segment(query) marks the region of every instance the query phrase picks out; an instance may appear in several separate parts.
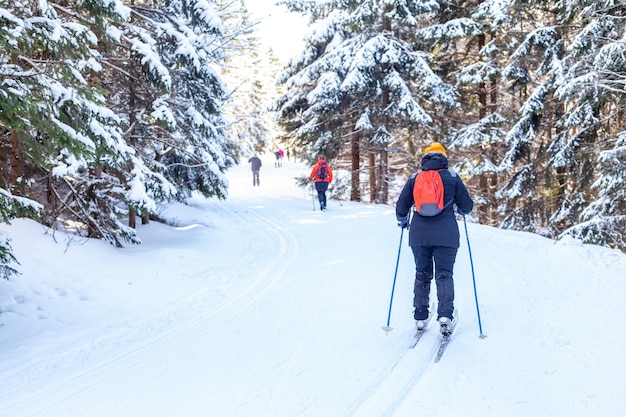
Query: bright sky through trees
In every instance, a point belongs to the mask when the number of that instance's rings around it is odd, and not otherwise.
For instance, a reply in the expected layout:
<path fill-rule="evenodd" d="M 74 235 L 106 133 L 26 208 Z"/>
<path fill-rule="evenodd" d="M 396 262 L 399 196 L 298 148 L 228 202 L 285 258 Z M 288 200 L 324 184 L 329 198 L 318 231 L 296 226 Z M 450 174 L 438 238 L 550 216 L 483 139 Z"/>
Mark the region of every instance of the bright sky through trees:
<path fill-rule="evenodd" d="M 278 58 L 284 61 L 286 61 L 301 50 L 303 46 L 302 39 L 306 32 L 306 21 L 303 17 L 296 13 L 291 13 L 283 6 L 276 6 L 277 0 L 248 0 L 245 4 L 255 19 L 260 19 L 261 21 L 258 26 L 258 35 L 266 47 L 271 47 Z"/>

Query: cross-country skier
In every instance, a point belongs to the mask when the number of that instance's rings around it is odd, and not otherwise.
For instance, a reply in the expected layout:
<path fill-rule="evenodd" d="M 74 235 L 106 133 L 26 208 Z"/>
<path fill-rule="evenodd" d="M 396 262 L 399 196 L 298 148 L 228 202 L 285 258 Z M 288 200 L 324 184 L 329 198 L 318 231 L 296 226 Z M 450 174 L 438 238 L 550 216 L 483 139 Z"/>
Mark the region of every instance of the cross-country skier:
<path fill-rule="evenodd" d="M 313 167 L 309 179 L 314 180 L 316 189 L 318 194 L 318 198 L 320 205 L 320 210 L 326 210 L 326 191 L 328 190 L 329 184 L 333 179 L 333 173 L 324 155 L 319 155 L 317 163 Z"/>
<path fill-rule="evenodd" d="M 396 205 L 396 214 L 399 227 L 409 228 L 409 243 L 414 255 L 416 269 L 414 289 L 414 316 L 418 329 L 422 329 L 429 314 L 429 297 L 433 272 L 436 281 L 438 302 L 437 314 L 441 332 L 448 335 L 451 331 L 454 307 L 454 293 L 453 270 L 459 243 L 459 231 L 454 212 L 454 204 L 460 214 L 469 214 L 473 208 L 473 202 L 464 184 L 457 174 L 448 170 L 448 161 L 445 149 L 440 143 L 434 142 L 425 150 L 421 165 L 423 171 L 438 170 L 444 190 L 443 209 L 440 213 L 433 216 L 422 216 L 415 210 L 409 227 L 409 212 L 415 205 L 414 187 L 418 173 L 411 175 L 402 190 Z"/>
<path fill-rule="evenodd" d="M 251 168 L 253 176 L 253 186 L 259 186 L 260 184 L 260 174 L 259 176 L 260 169 L 262 165 L 262 161 L 258 158 L 257 153 L 253 153 L 255 154 L 247 161 L 251 164 Z"/>

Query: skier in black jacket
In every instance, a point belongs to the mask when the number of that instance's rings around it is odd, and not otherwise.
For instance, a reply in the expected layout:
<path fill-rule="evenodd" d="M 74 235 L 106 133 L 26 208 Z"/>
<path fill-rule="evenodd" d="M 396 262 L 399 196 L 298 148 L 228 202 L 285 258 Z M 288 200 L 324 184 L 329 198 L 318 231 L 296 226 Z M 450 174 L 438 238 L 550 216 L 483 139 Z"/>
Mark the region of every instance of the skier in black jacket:
<path fill-rule="evenodd" d="M 247 161 L 251 164 L 251 168 L 253 176 L 253 186 L 259 186 L 260 184 L 260 178 L 259 174 L 261 166 L 262 166 L 262 161 L 258 157 L 256 151 L 253 156 Z"/>
<path fill-rule="evenodd" d="M 445 150 L 441 144 L 434 142 L 425 151 L 425 155 L 421 161 L 422 171 L 438 170 L 444 186 L 444 208 L 442 212 L 432 217 L 425 217 L 416 212 L 412 217 L 409 233 L 409 245 L 413 251 L 416 267 L 414 290 L 414 316 L 418 329 L 423 328 L 429 313 L 429 297 L 433 271 L 436 282 L 438 302 L 437 312 L 442 334 L 450 333 L 454 307 L 454 294 L 453 269 L 459 245 L 459 230 L 454 211 L 455 204 L 460 214 L 469 214 L 473 208 L 473 202 L 464 184 L 457 174 L 448 170 L 448 162 Z M 409 212 L 414 205 L 413 190 L 417 174 L 413 174 L 406 183 L 396 204 L 396 214 L 399 227 L 409 228 Z"/>

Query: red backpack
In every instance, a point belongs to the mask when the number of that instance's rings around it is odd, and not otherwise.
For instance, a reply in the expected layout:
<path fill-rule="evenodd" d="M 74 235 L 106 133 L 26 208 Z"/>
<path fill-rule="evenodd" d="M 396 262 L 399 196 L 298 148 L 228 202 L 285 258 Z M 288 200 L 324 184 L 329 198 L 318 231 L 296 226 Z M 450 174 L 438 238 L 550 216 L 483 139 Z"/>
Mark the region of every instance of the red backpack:
<path fill-rule="evenodd" d="M 416 212 L 423 216 L 430 217 L 435 216 L 442 212 L 444 208 L 444 185 L 439 170 L 429 170 L 419 172 L 415 180 L 413 193 L 415 208 Z"/>
<path fill-rule="evenodd" d="M 322 162 L 318 168 L 316 175 L 316 178 L 323 180 L 327 179 L 328 177 L 328 169 L 327 164 L 326 162 Z"/>

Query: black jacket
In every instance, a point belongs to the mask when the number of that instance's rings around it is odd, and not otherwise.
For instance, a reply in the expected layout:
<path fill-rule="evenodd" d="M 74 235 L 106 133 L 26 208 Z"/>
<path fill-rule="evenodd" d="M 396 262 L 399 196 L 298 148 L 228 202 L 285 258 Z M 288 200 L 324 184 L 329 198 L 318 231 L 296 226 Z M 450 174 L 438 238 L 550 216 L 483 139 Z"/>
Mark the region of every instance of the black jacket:
<path fill-rule="evenodd" d="M 256 171 L 260 170 L 261 166 L 262 166 L 262 162 L 258 157 L 254 156 L 247 161 L 250 163 L 251 163 L 251 167 L 252 171 Z"/>
<path fill-rule="evenodd" d="M 473 210 L 473 202 L 466 188 L 458 175 L 448 170 L 448 159 L 440 153 L 429 153 L 422 158 L 422 170 L 433 170 L 444 169 L 440 173 L 444 186 L 444 210 L 438 215 L 431 217 L 424 217 L 413 211 L 409 234 L 409 246 L 430 246 L 459 247 L 459 231 L 454 212 L 455 204 L 461 212 L 468 214 Z M 417 174 L 413 174 L 406 183 L 400 195 L 396 205 L 396 216 L 399 221 L 407 216 L 414 205 L 413 196 L 413 191 L 415 180 Z"/>

